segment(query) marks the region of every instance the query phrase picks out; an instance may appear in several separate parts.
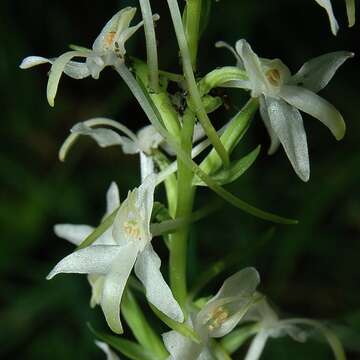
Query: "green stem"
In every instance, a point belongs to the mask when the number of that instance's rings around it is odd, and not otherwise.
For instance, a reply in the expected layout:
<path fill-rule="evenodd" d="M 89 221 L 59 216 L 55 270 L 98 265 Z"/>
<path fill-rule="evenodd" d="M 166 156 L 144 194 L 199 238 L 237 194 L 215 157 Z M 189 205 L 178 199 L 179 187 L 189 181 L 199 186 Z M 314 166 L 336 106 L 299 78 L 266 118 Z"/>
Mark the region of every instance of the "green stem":
<path fill-rule="evenodd" d="M 147 56 L 147 62 L 149 69 L 150 86 L 154 92 L 159 92 L 159 77 L 158 62 L 157 47 L 153 16 L 149 0 L 139 0 L 140 4 L 142 15 L 144 22 L 144 26 L 146 42 Z"/>
<path fill-rule="evenodd" d="M 177 206 L 177 179 L 175 173 L 168 175 L 164 181 L 167 200 L 169 213 L 171 217 L 175 217 L 175 214 Z M 153 156 L 154 160 L 162 172 L 169 167 L 170 163 L 166 156 L 159 150 L 155 150 Z"/>
<path fill-rule="evenodd" d="M 190 55 L 191 62 L 194 72 L 196 69 L 197 56 L 198 50 L 199 36 L 200 22 L 201 18 L 202 0 L 187 0 L 186 10 L 185 25 L 184 23 L 186 38 L 187 38 Z"/>
<path fill-rule="evenodd" d="M 196 82 L 192 67 L 189 49 L 183 25 L 180 11 L 177 0 L 167 0 L 173 22 L 182 60 L 184 73 L 186 80 L 191 102 L 198 119 L 202 125 L 204 130 L 223 162 L 225 166 L 229 166 L 229 157 L 209 118 L 208 117 L 201 98 Z"/>
<path fill-rule="evenodd" d="M 187 247 L 189 228 L 187 224 L 178 231 L 170 236 L 170 281 L 172 290 L 175 297 L 183 309 L 185 307 L 187 295 L 186 273 L 187 257 Z M 192 213 L 193 201 L 195 193 L 195 187 L 192 186 L 193 172 L 179 157 L 177 159 L 178 165 L 177 203 L 176 218 L 186 218 Z M 183 126 L 181 134 L 181 147 L 187 154 L 191 154 L 193 133 L 195 121 L 195 115 L 188 109 L 185 114 L 183 120 Z"/>

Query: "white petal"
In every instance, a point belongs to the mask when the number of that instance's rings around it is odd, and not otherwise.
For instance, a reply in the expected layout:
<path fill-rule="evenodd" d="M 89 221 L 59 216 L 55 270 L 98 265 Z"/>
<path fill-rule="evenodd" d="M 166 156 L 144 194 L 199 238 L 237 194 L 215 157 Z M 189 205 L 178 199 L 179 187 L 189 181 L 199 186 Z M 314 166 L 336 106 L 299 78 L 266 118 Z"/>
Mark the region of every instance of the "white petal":
<path fill-rule="evenodd" d="M 90 303 L 90 307 L 93 308 L 97 305 L 101 303 L 102 294 L 103 292 L 103 288 L 105 277 L 104 275 L 103 275 L 92 274 L 88 275 L 88 280 L 90 284 L 92 293 L 91 296 Z"/>
<path fill-rule="evenodd" d="M 172 331 L 162 334 L 162 337 L 166 348 L 170 354 L 169 360 L 197 360 L 204 346 L 191 341 L 189 338 L 183 336 L 175 331 Z"/>
<path fill-rule="evenodd" d="M 151 155 L 152 149 L 156 149 L 164 140 L 163 138 L 158 132 L 151 124 L 140 129 L 137 134 L 140 149 L 144 152 Z"/>
<path fill-rule="evenodd" d="M 280 99 L 276 99 L 267 97 L 266 101 L 271 127 L 278 137 L 297 175 L 304 181 L 308 181 L 310 174 L 310 168 L 308 151 L 307 140 L 302 118 L 300 112 L 294 107 L 288 104 L 284 101 Z"/>
<path fill-rule="evenodd" d="M 206 134 L 201 123 L 199 122 L 197 122 L 194 127 L 193 139 L 193 143 L 194 143 L 200 140 L 206 136 Z"/>
<path fill-rule="evenodd" d="M 112 182 L 107 192 L 106 197 L 106 205 L 107 203 L 106 214 L 108 215 L 110 214 L 116 209 L 120 206 L 120 201 L 119 190 L 117 184 L 114 182 Z"/>
<path fill-rule="evenodd" d="M 151 238 L 150 229 L 150 223 L 154 200 L 154 194 L 156 183 L 156 178 L 157 178 L 155 174 L 151 174 L 145 178 L 138 190 L 137 208 L 141 211 L 144 226 L 148 237 Z"/>
<path fill-rule="evenodd" d="M 155 170 L 155 167 L 154 162 L 151 156 L 149 156 L 142 152 L 140 152 L 140 167 L 141 177 L 141 181 L 144 181 L 146 177 L 152 174 L 154 174 Z"/>
<path fill-rule="evenodd" d="M 53 62 L 49 59 L 43 57 L 35 56 L 29 56 L 22 60 L 22 61 L 19 67 L 22 69 L 26 69 L 42 64 L 48 63 L 52 63 Z"/>
<path fill-rule="evenodd" d="M 156 183 L 156 175 L 154 174 L 146 178 L 139 188 L 136 188 L 128 194 L 127 198 L 123 202 L 118 211 L 113 226 L 113 237 L 117 244 L 122 245 L 132 242 L 136 242 L 142 250 L 151 240 L 150 225 L 151 216 L 153 205 L 154 192 Z M 133 229 L 128 229 L 130 225 Z"/>
<path fill-rule="evenodd" d="M 73 244 L 78 245 L 88 236 L 93 232 L 94 228 L 88 225 L 83 225 L 63 224 L 56 224 L 54 227 L 54 231 L 57 236 L 70 242 Z"/>
<path fill-rule="evenodd" d="M 115 36 L 112 37 L 108 35 L 111 33 L 117 34 L 115 33 L 120 32 L 127 28 L 135 15 L 136 8 L 131 7 L 127 7 L 122 9 L 115 14 L 105 25 L 98 36 L 95 40 L 93 44 L 93 50 L 96 52 L 101 53 L 105 51 L 109 48 L 112 47 Z"/>
<path fill-rule="evenodd" d="M 215 45 L 217 48 L 221 48 L 221 47 L 225 48 L 231 52 L 234 56 L 235 57 L 237 62 L 236 66 L 242 69 L 244 68 L 243 62 L 239 55 L 238 54 L 232 46 L 231 46 L 227 43 L 223 41 L 219 41 L 215 43 Z"/>
<path fill-rule="evenodd" d="M 59 82 L 61 76 L 66 66 L 73 57 L 87 57 L 88 55 L 87 53 L 79 51 L 71 51 L 65 53 L 57 58 L 53 63 L 51 68 L 47 86 L 47 96 L 50 106 L 54 106 L 54 100 L 56 95 Z"/>
<path fill-rule="evenodd" d="M 120 305 L 123 292 L 128 278 L 135 262 L 138 252 L 138 247 L 131 244 L 129 244 L 121 247 L 118 247 L 121 250 L 117 252 L 116 257 L 113 261 L 110 271 L 106 275 L 104 280 L 102 300 L 101 301 L 101 305 L 107 322 L 112 331 L 116 333 L 121 334 L 123 331 L 120 318 Z"/>
<path fill-rule="evenodd" d="M 355 25 L 355 0 L 344 0 L 346 1 L 346 5 L 348 20 L 349 27 L 351 27 Z"/>
<path fill-rule="evenodd" d="M 210 350 L 209 347 L 205 347 L 200 354 L 197 360 L 213 360 L 215 359 L 213 355 L 212 355 Z"/>
<path fill-rule="evenodd" d="M 311 60 L 303 64 L 299 71 L 292 77 L 291 82 L 293 84 L 302 86 L 314 92 L 318 92 L 326 86 L 332 78 L 340 66 L 348 59 L 354 56 L 354 54 L 350 52 L 344 51 L 339 51 L 322 55 Z"/>
<path fill-rule="evenodd" d="M 260 60 L 256 54 L 255 54 L 246 40 L 243 39 L 236 42 L 236 50 L 240 56 L 243 61 L 245 69 L 247 73 L 248 78 L 252 85 L 252 96 L 256 97 L 263 93 L 267 91 L 269 87 L 268 82 L 263 72 Z"/>
<path fill-rule="evenodd" d="M 99 128 L 92 128 L 88 126 L 83 123 L 77 123 L 71 130 L 72 133 L 80 135 L 84 135 L 89 136 L 95 140 L 100 147 L 106 147 L 118 145 L 123 146 L 128 143 L 133 141 L 129 139 L 120 135 L 111 129 L 98 127 Z"/>
<path fill-rule="evenodd" d="M 126 52 L 125 45 L 126 41 L 135 34 L 135 32 L 143 26 L 144 22 L 142 21 L 136 25 L 123 30 L 119 35 L 117 38 L 117 42 L 119 46 L 119 51 L 122 56 L 124 56 Z"/>
<path fill-rule="evenodd" d="M 120 360 L 120 358 L 110 349 L 109 345 L 103 342 L 97 341 L 95 341 L 95 343 L 106 355 L 106 360 Z"/>
<path fill-rule="evenodd" d="M 255 337 L 252 341 L 250 345 L 249 349 L 246 355 L 245 360 L 258 360 L 260 357 L 262 353 L 268 338 L 268 334 L 267 331 L 263 331 L 261 330 Z"/>
<path fill-rule="evenodd" d="M 344 120 L 341 114 L 334 106 L 324 99 L 311 91 L 297 86 L 283 86 L 281 92 L 281 97 L 287 102 L 302 111 L 314 117 L 320 121 L 326 126 L 327 126 L 337 140 L 341 140 L 345 136 L 346 126 Z"/>
<path fill-rule="evenodd" d="M 276 134 L 273 130 L 271 126 L 270 119 L 268 114 L 267 107 L 265 100 L 263 96 L 261 96 L 260 99 L 260 111 L 261 117 L 264 123 L 270 137 L 270 145 L 268 151 L 268 155 L 270 155 L 274 154 L 277 150 L 280 144 L 280 142 Z"/>
<path fill-rule="evenodd" d="M 49 274 L 47 277 L 48 280 L 60 273 L 70 273 L 93 274 L 106 274 L 110 270 L 113 261 L 119 252 L 120 246 L 93 245 L 74 252 L 67 256 L 59 262 Z"/>
<path fill-rule="evenodd" d="M 335 36 L 336 35 L 339 29 L 339 26 L 333 12 L 332 6 L 330 0 L 315 0 L 317 3 L 325 9 L 329 18 L 330 23 L 332 32 Z"/>
<path fill-rule="evenodd" d="M 90 76 L 90 72 L 88 67 L 86 63 L 85 62 L 81 62 L 69 61 L 66 65 L 64 69 L 64 73 L 70 77 L 74 79 L 82 79 L 87 77 Z"/>
<path fill-rule="evenodd" d="M 237 324 L 245 314 L 248 306 L 252 302 L 252 297 L 260 281 L 260 277 L 256 269 L 250 267 L 242 270 L 233 275 L 226 280 L 218 292 L 202 309 L 197 316 L 196 323 L 202 326 L 206 326 L 211 337 L 222 337 L 231 331 Z M 213 328 L 211 323 L 213 316 L 220 308 L 227 312 L 227 319 Z"/>
<path fill-rule="evenodd" d="M 162 276 L 160 269 L 161 261 L 159 257 L 153 249 L 151 244 L 148 244 L 141 253 L 139 253 L 135 266 L 135 273 L 145 287 L 147 300 L 154 305 L 158 309 L 173 320 L 180 322 L 184 321 L 184 317 L 180 307 L 174 298 L 172 292 Z"/>

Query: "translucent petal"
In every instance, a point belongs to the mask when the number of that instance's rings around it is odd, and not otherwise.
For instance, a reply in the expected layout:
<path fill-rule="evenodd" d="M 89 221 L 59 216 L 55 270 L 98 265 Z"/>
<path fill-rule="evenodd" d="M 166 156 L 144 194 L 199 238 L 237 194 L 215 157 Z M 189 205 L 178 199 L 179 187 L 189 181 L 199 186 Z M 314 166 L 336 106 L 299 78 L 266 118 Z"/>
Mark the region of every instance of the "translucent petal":
<path fill-rule="evenodd" d="M 183 336 L 175 331 L 171 331 L 166 333 L 162 334 L 162 337 L 166 348 L 170 354 L 169 360 L 197 360 L 203 348 L 203 345 L 193 342 L 188 338 Z"/>
<path fill-rule="evenodd" d="M 198 360 L 215 360 L 214 356 L 212 355 L 210 350 L 209 347 L 205 347 L 200 354 L 198 358 Z"/>
<path fill-rule="evenodd" d="M 280 99 L 276 99 L 267 97 L 265 100 L 266 102 L 271 126 L 283 146 L 289 160 L 298 176 L 304 181 L 308 181 L 310 176 L 310 168 L 308 151 L 307 140 L 302 118 L 300 112 L 294 107 L 288 104 L 284 101 Z"/>
<path fill-rule="evenodd" d="M 160 269 L 161 261 L 159 257 L 153 249 L 152 245 L 148 244 L 143 251 L 139 253 L 135 266 L 135 273 L 145 287 L 146 292 L 146 296 L 149 302 L 166 315 L 175 321 L 182 322 L 184 317 L 180 307 L 174 298 L 172 292 L 162 276 Z"/>
<path fill-rule="evenodd" d="M 349 27 L 351 27 L 355 25 L 355 0 L 346 0 L 346 6 L 348 19 Z"/>
<path fill-rule="evenodd" d="M 102 308 L 107 322 L 112 331 L 116 333 L 121 334 L 123 331 L 120 318 L 120 305 L 123 292 L 128 278 L 135 262 L 138 252 L 138 247 L 131 243 L 124 246 L 117 246 L 118 250 L 116 252 L 112 262 L 111 267 L 105 277 L 104 281 L 102 298 L 101 303 Z M 88 249 L 93 247 L 89 247 Z"/>
<path fill-rule="evenodd" d="M 106 360 L 120 360 L 120 358 L 110 349 L 109 345 L 103 342 L 97 341 L 95 341 L 95 343 L 106 355 Z"/>
<path fill-rule="evenodd" d="M 43 57 L 35 56 L 30 56 L 23 59 L 19 67 L 22 69 L 26 69 L 42 64 L 48 63 L 52 63 L 53 62 L 49 59 Z"/>
<path fill-rule="evenodd" d="M 94 228 L 88 225 L 83 225 L 63 224 L 56 224 L 54 227 L 54 231 L 57 236 L 70 242 L 75 245 L 79 245 L 83 240 L 93 232 Z"/>
<path fill-rule="evenodd" d="M 77 123 L 71 130 L 72 133 L 80 135 L 84 135 L 89 136 L 95 140 L 100 147 L 107 147 L 112 146 L 119 145 L 126 149 L 127 153 L 137 153 L 138 151 L 137 145 L 131 140 L 126 137 L 121 136 L 113 130 L 106 128 L 102 128 L 100 127 L 96 128 L 92 128 L 88 126 L 83 123 Z"/>
<path fill-rule="evenodd" d="M 141 178 L 142 182 L 148 176 L 154 173 L 155 171 L 155 166 L 152 157 L 147 155 L 142 152 L 140 152 L 140 162 Z"/>
<path fill-rule="evenodd" d="M 193 139 L 193 143 L 194 143 L 200 140 L 206 136 L 206 134 L 200 122 L 197 122 L 194 127 Z"/>
<path fill-rule="evenodd" d="M 80 125 L 80 130 L 85 128 L 87 133 L 89 127 L 91 130 L 93 127 L 102 126 L 106 126 L 114 128 L 120 131 L 126 135 L 130 140 L 125 137 L 121 137 L 126 141 L 122 144 L 123 153 L 129 153 L 131 154 L 137 152 L 139 147 L 137 144 L 137 137 L 132 131 L 122 124 L 116 121 L 110 119 L 104 118 L 93 118 L 77 124 L 73 127 L 77 128 L 78 124 L 83 124 L 83 126 Z M 73 132 L 64 142 L 59 152 L 59 157 L 61 161 L 64 161 L 66 157 L 68 152 L 81 134 L 79 133 Z"/>
<path fill-rule="evenodd" d="M 134 26 L 130 27 L 127 28 L 122 31 L 117 38 L 118 50 L 123 57 L 126 53 L 125 44 L 127 40 L 135 34 L 135 32 L 143 26 L 143 21 L 141 21 L 141 22 Z"/>
<path fill-rule="evenodd" d="M 253 295 L 260 281 L 260 277 L 256 269 L 250 267 L 242 270 L 233 275 L 226 280 L 216 295 L 202 309 L 197 316 L 196 320 L 196 324 L 207 327 L 207 328 L 211 337 L 216 337 L 224 336 L 232 330 L 245 314 L 248 306 L 251 303 Z M 224 316 L 221 321 L 217 322 L 217 319 L 221 319 L 222 316 Z"/>
<path fill-rule="evenodd" d="M 156 174 L 152 174 L 147 176 L 139 188 L 138 191 L 137 207 L 140 209 L 142 216 L 143 220 L 143 224 L 146 230 L 147 235 L 151 238 L 150 230 L 150 225 L 151 217 L 153 206 L 154 198 L 154 194 L 156 183 Z"/>
<path fill-rule="evenodd" d="M 311 91 L 297 86 L 283 86 L 281 92 L 281 97 L 287 102 L 302 111 L 314 117 L 320 121 L 326 126 L 327 126 L 337 140 L 341 140 L 345 134 L 346 126 L 343 118 L 339 111 L 334 106 L 324 99 Z"/>
<path fill-rule="evenodd" d="M 148 125 L 139 130 L 137 134 L 139 145 L 142 151 L 148 154 L 151 154 L 152 150 L 157 148 L 164 139 L 152 125 Z"/>
<path fill-rule="evenodd" d="M 110 269 L 113 261 L 119 252 L 120 247 L 118 246 L 94 245 L 74 252 L 67 256 L 59 262 L 49 274 L 47 277 L 48 280 L 60 273 L 70 273 L 93 274 L 106 274 Z"/>
<path fill-rule="evenodd" d="M 126 7 L 115 14 L 106 24 L 103 28 L 98 36 L 95 40 L 93 44 L 93 50 L 98 53 L 102 53 L 111 47 L 112 47 L 114 38 L 115 38 L 117 33 L 122 31 L 128 27 L 136 12 L 136 8 L 130 7 Z"/>
<path fill-rule="evenodd" d="M 107 192 L 106 197 L 106 215 L 109 215 L 116 209 L 120 206 L 120 201 L 119 190 L 117 184 L 114 182 L 112 182 Z"/>
<path fill-rule="evenodd" d="M 339 26 L 333 12 L 332 6 L 330 0 L 315 0 L 317 3 L 325 9 L 329 18 L 330 23 L 332 32 L 335 36 L 336 35 L 339 29 Z"/>
<path fill-rule="evenodd" d="M 142 249 L 151 241 L 150 224 L 153 202 L 154 193 L 156 182 L 156 175 L 152 174 L 146 178 L 139 188 L 136 188 L 130 192 L 120 207 L 115 219 L 113 227 L 113 238 L 119 245 L 131 242 L 136 242 Z"/>
<path fill-rule="evenodd" d="M 270 155 L 274 154 L 277 150 L 280 144 L 280 143 L 279 139 L 274 131 L 271 126 L 270 119 L 268 114 L 266 102 L 263 96 L 261 96 L 260 99 L 260 111 L 261 117 L 264 123 L 270 137 L 270 145 L 268 151 L 268 155 Z"/>
<path fill-rule="evenodd" d="M 88 67 L 86 63 L 85 62 L 81 62 L 69 61 L 66 65 L 64 69 L 64 73 L 70 77 L 74 79 L 82 79 L 87 77 L 90 76 L 90 72 Z"/>
<path fill-rule="evenodd" d="M 92 295 L 91 296 L 90 303 L 90 307 L 93 308 L 97 305 L 101 303 L 102 294 L 103 292 L 103 288 L 105 277 L 104 275 L 103 275 L 92 274 L 88 275 L 88 280 L 91 286 Z"/>
<path fill-rule="evenodd" d="M 262 353 L 268 338 L 268 334 L 266 330 L 262 330 L 255 336 L 251 343 L 245 358 L 245 360 L 258 360 L 260 357 Z"/>
<path fill-rule="evenodd" d="M 242 59 L 240 57 L 233 47 L 227 43 L 223 41 L 219 41 L 215 43 L 215 46 L 218 48 L 225 48 L 231 52 L 234 56 L 237 62 L 236 66 L 243 69 L 244 67 Z"/>
<path fill-rule="evenodd" d="M 354 54 L 350 52 L 344 51 L 339 51 L 326 54 L 312 59 L 304 64 L 296 74 L 292 77 L 291 82 L 293 84 L 302 86 L 314 92 L 318 92 L 326 86 L 332 78 L 340 66 L 348 59 L 354 56 Z"/>
<path fill-rule="evenodd" d="M 73 57 L 87 57 L 88 55 L 87 53 L 79 51 L 71 51 L 65 53 L 57 58 L 53 63 L 51 68 L 47 86 L 47 96 L 50 106 L 54 106 L 54 101 L 57 91 L 60 78 L 66 66 Z"/>
<path fill-rule="evenodd" d="M 256 54 L 255 54 L 246 40 L 243 39 L 236 42 L 236 50 L 240 56 L 243 61 L 246 72 L 252 85 L 252 96 L 256 97 L 265 92 L 269 89 L 268 82 L 263 72 L 260 60 Z"/>

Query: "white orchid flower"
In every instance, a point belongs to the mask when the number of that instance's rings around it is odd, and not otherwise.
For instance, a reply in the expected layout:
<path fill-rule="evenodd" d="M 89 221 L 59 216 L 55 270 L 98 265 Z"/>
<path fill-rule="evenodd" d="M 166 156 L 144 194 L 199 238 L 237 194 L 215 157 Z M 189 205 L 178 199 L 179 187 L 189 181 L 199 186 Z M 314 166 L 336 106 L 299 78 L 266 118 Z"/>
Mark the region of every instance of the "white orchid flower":
<path fill-rule="evenodd" d="M 129 26 L 136 12 L 136 8 L 132 7 L 126 7 L 118 12 L 109 20 L 93 43 L 92 50 L 76 46 L 76 50 L 67 52 L 56 58 L 49 59 L 37 56 L 30 56 L 25 58 L 21 63 L 20 68 L 25 69 L 38 65 L 46 63 L 51 63 L 51 68 L 47 88 L 47 96 L 50 106 L 54 106 L 54 101 L 57 91 L 59 81 L 63 72 L 74 79 L 82 79 L 91 76 L 97 80 L 101 71 L 107 66 L 114 66 L 119 63 L 123 63 L 126 52 L 125 45 L 126 41 L 143 25 L 143 21 L 134 26 Z M 71 61 L 75 57 L 81 57 L 86 59 L 85 62 Z M 159 19 L 158 15 L 154 15 L 154 20 Z"/>
<path fill-rule="evenodd" d="M 339 29 L 339 26 L 334 14 L 331 2 L 330 0 L 315 0 L 318 4 L 326 10 L 330 23 L 331 30 L 334 35 L 336 35 Z M 355 0 L 345 0 L 346 2 L 346 6 L 348 19 L 349 27 L 350 27 L 354 26 L 355 22 Z"/>
<path fill-rule="evenodd" d="M 75 124 L 70 131 L 71 133 L 64 142 L 59 152 L 60 161 L 64 161 L 68 152 L 79 136 L 83 135 L 91 137 L 100 147 L 121 146 L 122 150 L 125 154 L 140 154 L 140 169 L 142 181 L 149 175 L 155 172 L 155 166 L 152 157 L 153 150 L 160 147 L 166 151 L 169 155 L 174 155 L 171 149 L 166 143 L 164 139 L 152 125 L 148 125 L 140 129 L 136 134 L 123 124 L 107 118 L 96 118 Z M 194 130 L 193 143 L 206 136 L 200 123 L 197 123 Z M 126 136 L 121 135 L 108 127 L 112 127 L 125 134 Z"/>
<path fill-rule="evenodd" d="M 210 339 L 221 337 L 231 332 L 240 321 L 254 301 L 254 294 L 260 280 L 258 272 L 253 268 L 246 268 L 229 277 L 223 284 L 216 296 L 208 301 L 199 313 L 195 314 L 190 322 L 196 332 L 201 340 L 201 343 L 196 343 L 174 331 L 163 334 L 163 339 L 166 347 L 170 355 L 169 360 L 195 360 L 199 359 L 204 360 L 208 360 L 213 359 L 208 344 Z"/>
<path fill-rule="evenodd" d="M 253 51 L 247 41 L 242 39 L 236 43 L 236 51 L 248 76 L 248 80 L 242 81 L 233 81 L 224 85 L 234 87 L 249 89 L 253 97 L 258 97 L 260 101 L 260 112 L 271 139 L 271 143 L 268 153 L 273 154 L 281 143 L 297 175 L 304 181 L 308 181 L 310 174 L 310 170 L 307 140 L 302 117 L 299 111 L 300 110 L 316 118 L 328 127 L 337 140 L 343 139 L 346 127 L 342 116 L 334 106 L 316 94 L 320 90 L 326 86 L 340 66 L 349 58 L 353 57 L 354 53 L 343 51 L 329 53 L 315 58 L 305 63 L 296 74 L 292 76 L 289 69 L 278 59 L 271 60 L 259 58 Z"/>
<path fill-rule="evenodd" d="M 269 338 L 277 338 L 283 336 L 290 335 L 295 341 L 304 342 L 306 339 L 306 333 L 295 325 L 289 324 L 285 321 L 280 320 L 276 313 L 269 305 L 265 299 L 262 299 L 250 309 L 244 318 L 244 321 L 255 321 L 259 323 L 259 331 L 251 343 L 248 351 L 245 360 L 256 360 L 260 358 L 266 343 Z"/>
<path fill-rule="evenodd" d="M 258 333 L 256 334 L 249 347 L 245 360 L 258 360 L 263 352 L 265 345 L 269 338 L 278 338 L 284 336 L 289 336 L 299 342 L 305 342 L 308 336 L 307 332 L 300 327 L 299 326 L 307 325 L 321 331 L 325 336 L 331 347 L 337 360 L 344 360 L 344 353 L 341 344 L 335 336 L 326 328 L 320 323 L 316 321 L 308 319 L 280 319 L 273 309 L 269 305 L 265 298 L 263 298 L 250 309 L 243 319 L 243 321 L 256 321 L 258 324 Z"/>
<path fill-rule="evenodd" d="M 183 314 L 178 304 L 174 298 L 169 287 L 164 280 L 160 270 L 161 261 L 151 245 L 152 236 L 150 232 L 150 224 L 156 176 L 151 175 L 137 188 L 130 192 L 120 207 L 115 218 L 112 228 L 92 245 L 74 252 L 63 259 L 57 264 L 47 277 L 48 280 L 60 273 L 74 273 L 89 274 L 93 289 L 93 303 L 100 303 L 108 324 L 115 333 L 123 333 L 120 317 L 120 304 L 125 285 L 134 266 L 136 275 L 145 287 L 146 295 L 149 302 L 169 317 L 179 322 L 183 321 Z M 75 228 L 74 232 L 68 231 L 67 239 L 72 236 L 73 243 L 89 229 Z M 115 203 L 112 198 L 111 203 Z"/>
<path fill-rule="evenodd" d="M 108 344 L 99 341 L 95 341 L 95 343 L 106 355 L 106 360 L 120 360 L 119 356 L 112 351 Z"/>

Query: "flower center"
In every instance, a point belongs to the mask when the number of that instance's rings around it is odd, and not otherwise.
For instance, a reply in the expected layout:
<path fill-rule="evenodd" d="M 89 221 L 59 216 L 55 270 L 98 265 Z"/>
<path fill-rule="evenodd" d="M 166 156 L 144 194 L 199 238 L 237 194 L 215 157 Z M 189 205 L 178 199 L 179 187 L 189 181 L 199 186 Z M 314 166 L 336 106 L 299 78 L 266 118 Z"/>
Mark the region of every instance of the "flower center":
<path fill-rule="evenodd" d="M 116 32 L 108 32 L 105 36 L 105 37 L 104 41 L 106 46 L 109 47 L 111 46 L 113 41 L 116 34 Z"/>
<path fill-rule="evenodd" d="M 135 220 L 130 220 L 126 222 L 125 222 L 123 226 L 126 233 L 131 237 L 135 239 L 140 239 L 140 228 L 139 230 L 138 222 Z"/>
<path fill-rule="evenodd" d="M 280 85 L 281 75 L 279 70 L 277 69 L 271 69 L 266 72 L 266 76 L 271 85 L 275 86 L 279 86 Z"/>
<path fill-rule="evenodd" d="M 208 327 L 209 331 L 212 331 L 220 326 L 228 319 L 229 315 L 228 311 L 224 309 L 224 308 L 220 306 L 221 307 L 216 308 L 212 314 L 211 318 L 209 322 Z"/>

